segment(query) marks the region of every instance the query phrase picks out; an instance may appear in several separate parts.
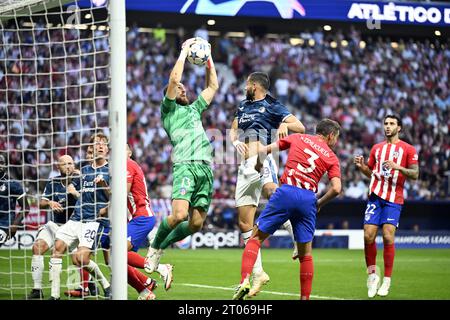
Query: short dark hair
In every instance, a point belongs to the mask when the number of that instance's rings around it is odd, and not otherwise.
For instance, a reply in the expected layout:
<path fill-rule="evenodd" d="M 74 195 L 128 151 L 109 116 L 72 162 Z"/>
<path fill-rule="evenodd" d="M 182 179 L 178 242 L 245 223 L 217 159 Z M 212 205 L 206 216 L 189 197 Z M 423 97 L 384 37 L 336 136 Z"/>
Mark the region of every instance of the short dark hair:
<path fill-rule="evenodd" d="M 316 129 L 316 134 L 319 134 L 325 137 L 327 137 L 329 134 L 334 133 L 335 135 L 338 134 L 341 128 L 338 122 L 325 118 L 327 119 L 323 119 L 317 124 Z"/>
<path fill-rule="evenodd" d="M 109 141 L 109 140 L 107 136 L 102 132 L 98 132 L 96 133 L 91 135 L 89 142 L 92 144 L 94 143 L 95 139 L 95 138 L 99 138 L 100 140 L 104 140 L 108 145 Z"/>
<path fill-rule="evenodd" d="M 402 121 L 400 117 L 396 115 L 392 114 L 389 114 L 385 116 L 383 120 L 383 125 L 385 121 L 388 118 L 396 119 L 397 121 L 397 125 L 401 127 L 402 127 Z"/>
<path fill-rule="evenodd" d="M 267 91 L 269 90 L 270 86 L 270 81 L 269 77 L 266 73 L 262 72 L 252 72 L 249 77 L 249 81 L 255 82 L 259 84 Z"/>

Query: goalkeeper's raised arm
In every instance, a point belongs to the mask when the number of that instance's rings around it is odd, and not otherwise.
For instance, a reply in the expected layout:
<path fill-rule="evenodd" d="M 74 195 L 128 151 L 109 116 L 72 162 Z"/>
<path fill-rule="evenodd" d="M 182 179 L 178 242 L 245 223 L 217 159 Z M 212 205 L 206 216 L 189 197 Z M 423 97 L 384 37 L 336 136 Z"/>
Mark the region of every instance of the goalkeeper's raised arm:
<path fill-rule="evenodd" d="M 184 69 L 185 62 L 188 54 L 189 47 L 195 40 L 195 38 L 190 38 L 183 43 L 181 51 L 179 56 L 170 74 L 169 81 L 166 94 L 165 94 L 167 98 L 171 100 L 175 100 L 177 96 L 177 88 L 180 84 L 182 76 Z"/>
<path fill-rule="evenodd" d="M 212 57 L 212 55 L 211 54 L 206 64 L 206 87 L 201 93 L 201 95 L 207 103 L 209 105 L 211 102 L 219 86 L 218 83 L 217 75 L 216 71 Z"/>

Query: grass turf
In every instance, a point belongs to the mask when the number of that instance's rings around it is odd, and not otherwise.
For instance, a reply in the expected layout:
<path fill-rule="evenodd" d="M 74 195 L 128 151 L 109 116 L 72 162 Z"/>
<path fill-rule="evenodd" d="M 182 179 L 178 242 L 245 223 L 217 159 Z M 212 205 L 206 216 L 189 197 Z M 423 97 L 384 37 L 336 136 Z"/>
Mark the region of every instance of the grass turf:
<path fill-rule="evenodd" d="M 159 282 L 159 288 L 154 291 L 158 300 L 230 300 L 239 281 L 242 249 L 228 249 L 216 250 L 208 249 L 190 250 L 168 249 L 160 262 L 174 264 L 174 282 L 169 292 L 164 291 L 163 284 L 158 275 L 151 275 Z M 400 299 L 450 299 L 450 249 L 424 249 L 420 250 L 404 249 L 396 251 L 391 290 L 389 296 L 385 298 L 376 297 L 375 300 Z M 315 271 L 311 298 L 319 300 L 328 299 L 367 299 L 366 277 L 363 250 L 325 249 L 315 249 L 313 253 Z M 277 249 L 262 249 L 264 270 L 270 275 L 271 280 L 254 300 L 297 300 L 299 292 L 299 263 L 290 259 L 291 250 Z M 0 250 L 0 300 L 23 299 L 32 287 L 31 266 L 31 251 L 7 250 Z M 48 281 L 48 265 L 49 255 L 45 259 L 45 271 L 43 279 L 45 299 L 50 296 L 50 285 Z M 103 256 L 99 252 L 97 259 L 105 275 L 109 275 L 109 269 L 103 265 Z M 68 273 L 63 271 L 61 282 L 61 293 L 65 290 Z M 128 287 L 128 297 L 133 301 L 138 295 L 134 288 Z M 382 250 L 378 251 L 378 265 L 383 272 Z M 68 259 L 64 259 L 64 271 L 67 266 Z M 141 251 L 142 256 L 147 252 Z M 62 300 L 66 298 L 62 293 Z"/>

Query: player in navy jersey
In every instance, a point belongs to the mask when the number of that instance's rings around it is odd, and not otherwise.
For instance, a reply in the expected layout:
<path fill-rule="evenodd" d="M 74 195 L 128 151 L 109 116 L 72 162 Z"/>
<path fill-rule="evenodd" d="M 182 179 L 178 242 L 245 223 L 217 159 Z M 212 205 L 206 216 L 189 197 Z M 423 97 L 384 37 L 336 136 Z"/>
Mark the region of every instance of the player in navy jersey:
<path fill-rule="evenodd" d="M 59 228 L 56 234 L 56 239 L 55 246 L 52 257 L 50 260 L 50 277 L 52 282 L 51 299 L 55 300 L 60 298 L 60 274 L 62 270 L 62 256 L 68 248 L 73 245 L 77 245 L 76 259 L 79 266 L 86 269 L 96 279 L 100 280 L 105 293 L 105 297 L 109 298 L 111 293 L 110 288 L 110 284 L 94 261 L 89 258 L 96 247 L 98 235 L 109 220 L 105 217 L 107 213 L 107 207 L 109 200 L 109 191 L 106 186 L 109 182 L 109 169 L 107 160 L 108 150 L 108 139 L 103 133 L 97 133 L 90 139 L 94 146 L 94 159 L 91 165 L 84 166 L 81 171 L 80 188 L 80 194 L 73 213 L 68 222 Z"/>
<path fill-rule="evenodd" d="M 23 218 L 29 211 L 29 206 L 24 189 L 18 181 L 10 179 L 7 174 L 7 168 L 5 156 L 0 155 L 0 247 L 9 239 L 14 237 L 18 228 L 22 223 Z M 20 207 L 20 211 L 16 216 L 16 202 Z"/>
<path fill-rule="evenodd" d="M 242 157 L 256 147 L 260 141 L 263 145 L 267 145 L 278 138 L 283 138 L 287 136 L 289 131 L 303 133 L 305 129 L 302 123 L 288 111 L 286 107 L 268 94 L 270 83 L 268 75 L 261 72 L 253 72 L 248 78 L 246 84 L 246 99 L 241 102 L 236 112 L 230 133 L 231 140 L 239 153 Z M 254 169 L 256 162 L 256 155 L 245 160 L 243 159 L 239 168 L 235 196 L 239 225 L 245 244 L 251 236 L 257 207 L 262 193 L 268 200 L 278 187 L 278 168 L 273 156 L 269 154 L 264 163 L 264 168 L 262 176 Z M 253 285 L 249 296 L 254 296 L 260 291 L 262 286 L 269 281 L 269 277 L 262 268 L 261 255 L 259 252 L 253 275 Z M 292 227 L 289 220 L 284 225 L 293 239 Z M 295 248 L 293 258 L 297 256 Z"/>
<path fill-rule="evenodd" d="M 54 246 L 56 232 L 61 225 L 65 224 L 72 213 L 79 195 L 78 191 L 74 186 L 74 184 L 80 185 L 76 181 L 79 177 L 79 171 L 75 169 L 74 161 L 70 155 L 63 155 L 58 160 L 58 169 L 61 174 L 53 178 L 46 184 L 39 205 L 40 209 L 50 209 L 51 216 L 49 221 L 39 229 L 37 236 L 32 248 L 33 255 L 31 265 L 32 276 L 34 284 L 33 288 L 27 299 L 43 299 L 42 282 L 42 277 L 44 269 L 44 255 L 48 250 Z"/>
<path fill-rule="evenodd" d="M 399 224 L 400 215 L 404 201 L 403 187 L 406 179 L 417 180 L 419 175 L 418 158 L 417 152 L 413 146 L 399 139 L 399 135 L 402 125 L 401 119 L 395 115 L 386 115 L 383 122 L 386 140 L 374 145 L 371 150 L 367 166 L 364 162 L 364 156 L 355 156 L 354 162 L 360 171 L 371 180 L 369 188 L 369 197 L 365 213 L 364 226 L 365 257 L 368 275 L 367 283 L 368 291 L 368 297 L 372 298 L 376 295 L 387 296 L 389 292 L 395 253 L 394 237 Z M 377 249 L 375 240 L 379 227 L 382 231 L 384 249 L 383 253 L 384 263 L 384 275 L 383 282 L 380 287 L 380 278 L 376 271 L 376 261 Z"/>
<path fill-rule="evenodd" d="M 283 174 L 280 180 L 281 185 L 271 197 L 266 207 L 257 220 L 251 236 L 243 252 L 241 270 L 241 282 L 233 297 L 234 301 L 246 299 L 250 290 L 250 284 L 249 279 L 260 248 L 263 241 L 276 231 L 286 220 L 291 220 L 300 261 L 300 299 L 309 300 L 312 287 L 313 273 L 312 242 L 315 229 L 316 214 L 322 207 L 341 192 L 341 184 L 339 160 L 331 149 L 336 143 L 339 135 L 340 127 L 338 123 L 332 120 L 324 119 L 319 122 L 316 128 L 316 135 L 293 134 L 267 146 L 259 146 L 258 166 L 263 167 L 260 159 L 277 149 L 284 150 L 289 149 L 288 157 Z M 330 187 L 320 199 L 315 198 L 319 182 L 326 172 L 330 181 Z"/>

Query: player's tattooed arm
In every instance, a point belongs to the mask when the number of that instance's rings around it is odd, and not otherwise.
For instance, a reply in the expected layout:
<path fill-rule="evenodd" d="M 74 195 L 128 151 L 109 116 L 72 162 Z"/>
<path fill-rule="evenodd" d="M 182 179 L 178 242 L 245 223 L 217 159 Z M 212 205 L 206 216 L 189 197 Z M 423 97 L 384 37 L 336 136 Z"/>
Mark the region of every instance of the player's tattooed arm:
<path fill-rule="evenodd" d="M 230 139 L 237 151 L 240 155 L 244 156 L 248 153 L 249 149 L 247 145 L 245 143 L 238 140 L 238 121 L 235 117 L 232 123 L 230 131 L 229 130 Z"/>
<path fill-rule="evenodd" d="M 181 80 L 184 69 L 184 66 L 190 44 L 195 40 L 192 38 L 187 40 L 183 43 L 181 52 L 170 74 L 168 86 L 167 88 L 166 97 L 172 100 L 176 99 L 176 93 L 177 87 Z"/>
<path fill-rule="evenodd" d="M 408 168 L 405 168 L 401 166 L 390 160 L 386 161 L 385 161 L 383 165 L 384 165 L 390 169 L 399 171 L 405 176 L 410 179 L 417 180 L 419 176 L 419 168 L 417 164 L 412 165 Z"/>
<path fill-rule="evenodd" d="M 305 132 L 305 128 L 301 121 L 297 119 L 294 115 L 290 115 L 285 119 L 283 123 L 281 123 L 278 129 L 278 138 L 281 139 L 285 137 L 290 133 L 287 132 L 291 131 L 297 133 L 303 133 Z"/>
<path fill-rule="evenodd" d="M 341 180 L 341 179 L 337 177 L 333 177 L 330 181 L 330 187 L 327 191 L 317 202 L 317 211 L 321 211 L 319 210 L 327 203 L 331 200 L 339 195 L 342 189 Z"/>
<path fill-rule="evenodd" d="M 206 73 L 206 88 L 202 91 L 201 95 L 208 105 L 210 104 L 215 94 L 219 87 L 217 75 L 213 60 L 211 56 L 210 56 L 207 62 Z"/>

